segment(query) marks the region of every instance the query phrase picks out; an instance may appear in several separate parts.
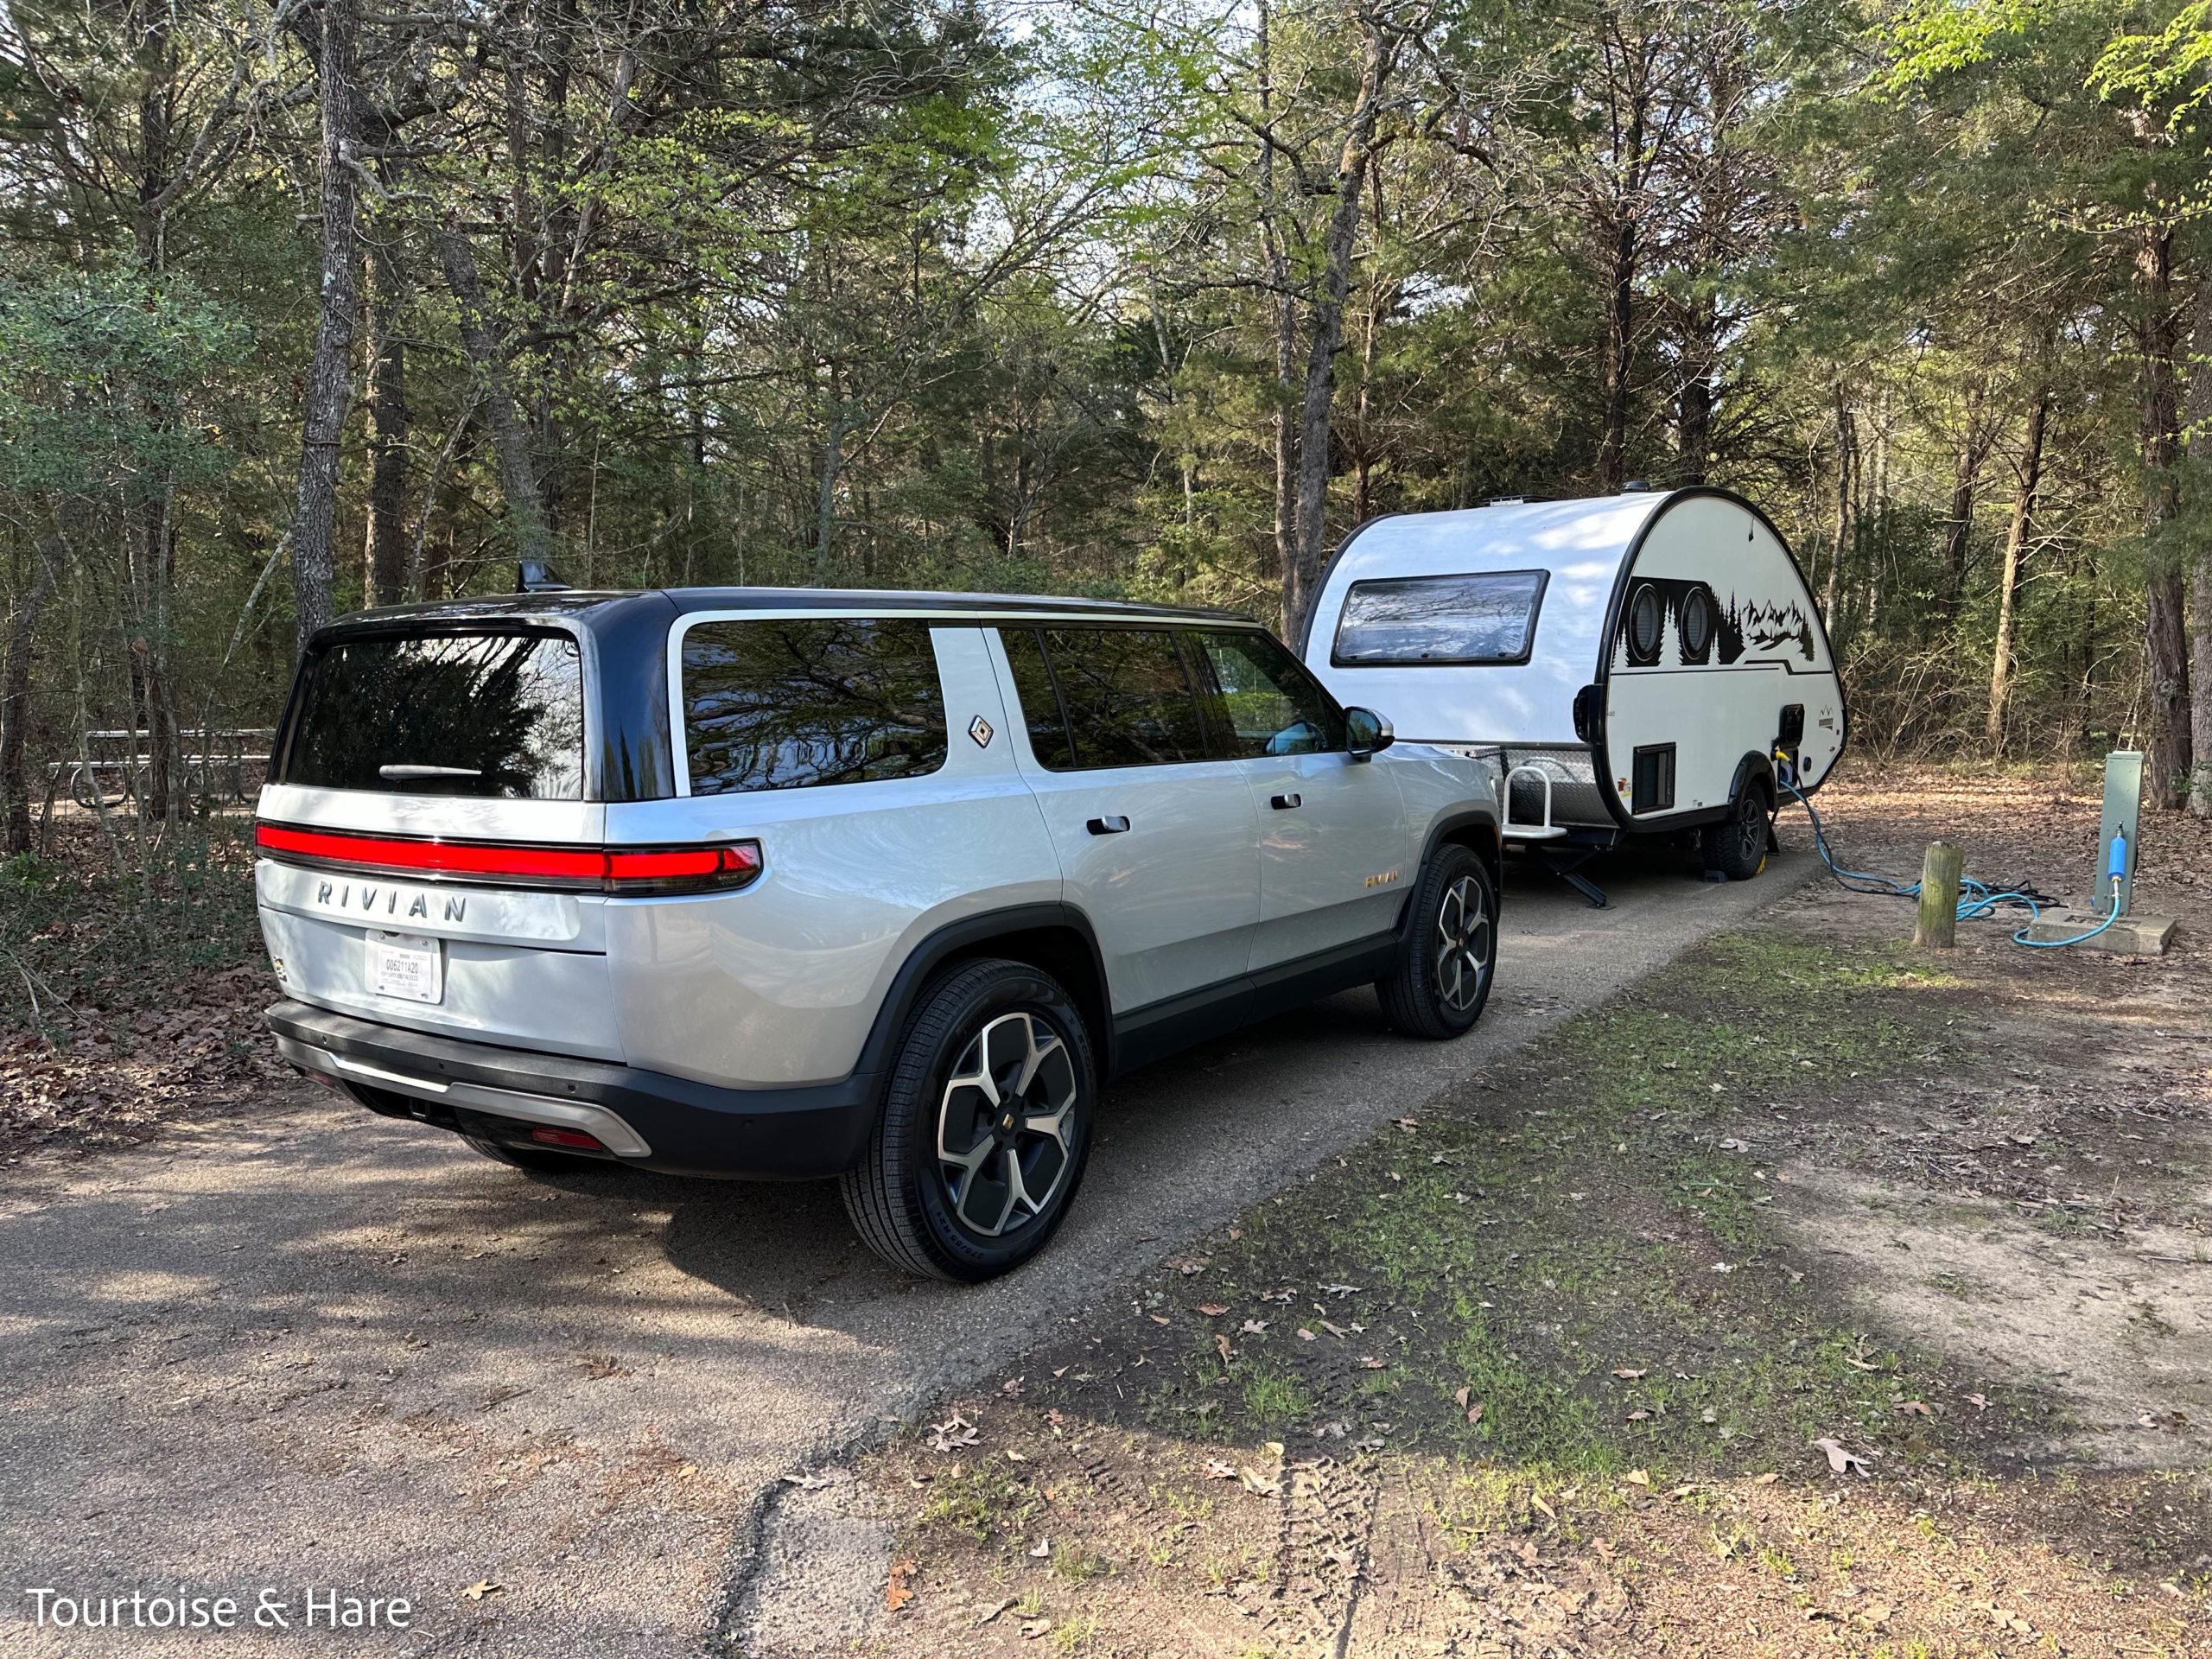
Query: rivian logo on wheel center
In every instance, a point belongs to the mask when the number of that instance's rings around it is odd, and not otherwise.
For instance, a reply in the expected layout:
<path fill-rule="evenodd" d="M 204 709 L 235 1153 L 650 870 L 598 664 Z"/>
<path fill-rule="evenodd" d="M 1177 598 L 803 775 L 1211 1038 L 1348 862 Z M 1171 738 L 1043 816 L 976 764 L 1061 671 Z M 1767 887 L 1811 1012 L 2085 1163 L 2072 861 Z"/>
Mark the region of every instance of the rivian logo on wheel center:
<path fill-rule="evenodd" d="M 1399 878 L 1400 872 L 1396 868 L 1389 871 L 1367 876 L 1364 880 L 1363 886 L 1368 888 L 1395 882 Z"/>

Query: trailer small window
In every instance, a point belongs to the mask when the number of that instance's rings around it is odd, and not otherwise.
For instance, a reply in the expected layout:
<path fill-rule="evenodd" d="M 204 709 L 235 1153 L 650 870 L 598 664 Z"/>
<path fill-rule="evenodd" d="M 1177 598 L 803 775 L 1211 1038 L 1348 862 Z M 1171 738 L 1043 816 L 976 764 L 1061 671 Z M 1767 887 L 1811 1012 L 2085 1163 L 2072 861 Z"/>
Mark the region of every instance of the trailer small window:
<path fill-rule="evenodd" d="M 1631 597 L 1627 632 L 1628 658 L 1631 665 L 1648 666 L 1657 664 L 1662 641 L 1666 605 L 1657 588 L 1649 582 L 1639 586 Z"/>
<path fill-rule="evenodd" d="M 1680 632 L 1681 658 L 1686 664 L 1703 664 L 1707 660 L 1714 639 L 1717 612 L 1711 591 L 1701 584 L 1691 588 L 1681 598 Z"/>
<path fill-rule="evenodd" d="M 1536 570 L 1473 574 L 1355 582 L 1347 597 L 1332 649 L 1332 663 L 1338 666 L 1520 664 L 1529 660 L 1548 573 Z"/>

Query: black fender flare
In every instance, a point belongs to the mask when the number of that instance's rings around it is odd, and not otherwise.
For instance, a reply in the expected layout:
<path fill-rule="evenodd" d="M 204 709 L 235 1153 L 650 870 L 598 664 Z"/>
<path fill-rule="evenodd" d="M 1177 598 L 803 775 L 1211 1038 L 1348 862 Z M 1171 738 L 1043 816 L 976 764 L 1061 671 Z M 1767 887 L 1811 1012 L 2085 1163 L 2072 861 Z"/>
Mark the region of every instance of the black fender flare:
<path fill-rule="evenodd" d="M 1472 829 L 1483 832 L 1474 837 L 1474 849 L 1491 879 L 1494 919 L 1502 910 L 1502 846 L 1497 814 L 1482 808 L 1459 808 L 1440 812 L 1427 828 L 1417 869 L 1424 869 L 1438 848 L 1446 841 L 1464 838 L 1464 832 Z M 1412 895 L 1409 892 L 1405 906 L 1402 906 L 1396 929 L 1402 938 L 1408 922 Z"/>
<path fill-rule="evenodd" d="M 1064 902 L 1050 901 L 1005 907 L 962 918 L 935 929 L 913 947 L 900 963 L 877 1011 L 853 1071 L 876 1077 L 878 1092 L 896 1061 L 895 1049 L 911 1019 L 924 988 L 942 968 L 958 958 L 982 954 L 991 941 L 1046 931 L 1074 933 L 1087 956 L 1092 986 L 1068 985 L 1090 1024 L 1098 1080 L 1103 1083 L 1114 1071 L 1114 1037 L 1110 993 L 1095 930 L 1081 910 Z"/>
<path fill-rule="evenodd" d="M 1747 752 L 1739 762 L 1732 781 L 1729 801 L 1732 805 L 1750 782 L 1756 781 L 1764 796 L 1770 815 L 1779 810 L 1779 792 L 1771 757 L 1755 752 Z"/>

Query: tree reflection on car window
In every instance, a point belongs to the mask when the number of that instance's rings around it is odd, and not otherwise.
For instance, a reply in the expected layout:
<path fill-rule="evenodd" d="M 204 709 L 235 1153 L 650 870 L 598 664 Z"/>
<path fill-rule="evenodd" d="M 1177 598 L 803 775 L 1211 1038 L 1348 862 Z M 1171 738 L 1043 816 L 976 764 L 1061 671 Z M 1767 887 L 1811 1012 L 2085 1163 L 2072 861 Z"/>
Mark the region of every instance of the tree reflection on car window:
<path fill-rule="evenodd" d="M 1114 627 L 1050 626 L 1001 630 L 1037 760 L 1049 771 L 1083 770 L 1202 760 L 1207 757 L 1198 705 L 1173 633 L 1167 630 Z"/>
<path fill-rule="evenodd" d="M 284 783 L 340 789 L 514 798 L 581 799 L 583 777 L 583 701 L 579 645 L 567 635 L 451 632 L 350 639 L 323 645 L 310 658 L 280 778 Z"/>
<path fill-rule="evenodd" d="M 947 726 L 942 689 L 928 624 L 909 619 L 801 619 L 701 622 L 683 636 L 683 688 L 691 792 L 704 795 L 876 781 L 925 775 L 943 766 L 948 753 Z"/>

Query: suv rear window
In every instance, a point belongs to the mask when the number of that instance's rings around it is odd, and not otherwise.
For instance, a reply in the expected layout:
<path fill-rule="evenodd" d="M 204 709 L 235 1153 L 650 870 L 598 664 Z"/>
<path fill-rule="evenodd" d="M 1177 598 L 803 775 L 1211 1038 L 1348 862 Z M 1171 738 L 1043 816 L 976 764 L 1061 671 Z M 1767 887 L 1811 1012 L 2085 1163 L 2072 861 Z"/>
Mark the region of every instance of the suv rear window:
<path fill-rule="evenodd" d="M 578 644 L 565 633 L 481 632 L 348 638 L 319 648 L 308 660 L 281 770 L 283 783 L 359 791 L 557 800 L 582 799 L 584 747 L 582 677 Z"/>
<path fill-rule="evenodd" d="M 1332 652 L 1335 666 L 1514 664 L 1528 661 L 1548 572 L 1535 570 L 1458 575 L 1356 582 L 1347 596 Z"/>
<path fill-rule="evenodd" d="M 933 773 L 947 760 L 945 704 L 928 624 L 910 619 L 804 619 L 702 622 L 686 631 L 682 645 L 682 691 L 690 791 L 696 796 L 892 779 Z"/>

